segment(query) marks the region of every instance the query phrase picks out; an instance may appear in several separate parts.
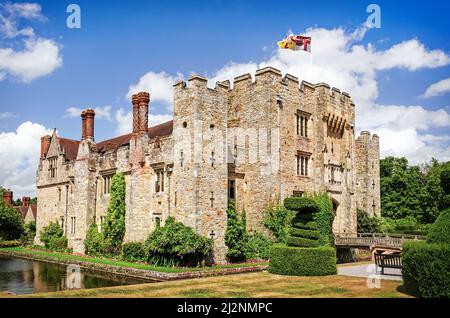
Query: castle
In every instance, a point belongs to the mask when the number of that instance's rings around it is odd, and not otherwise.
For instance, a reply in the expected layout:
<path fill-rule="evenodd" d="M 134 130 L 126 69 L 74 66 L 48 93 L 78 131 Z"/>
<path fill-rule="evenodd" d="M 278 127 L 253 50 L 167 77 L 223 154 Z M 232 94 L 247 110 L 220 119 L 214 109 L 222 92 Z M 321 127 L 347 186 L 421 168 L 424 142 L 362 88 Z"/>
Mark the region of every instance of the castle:
<path fill-rule="evenodd" d="M 287 197 L 322 191 L 326 191 L 332 199 L 335 218 L 333 225 L 334 232 L 356 233 L 356 210 L 360 208 L 375 216 L 380 216 L 379 136 L 364 132 L 355 140 L 355 106 L 348 94 L 323 83 L 313 85 L 288 74 L 284 76 L 276 69 L 268 67 L 257 70 L 253 80 L 249 73 L 235 78 L 232 86 L 229 81 L 217 82 L 214 89 L 208 87 L 206 78 L 196 75 L 191 76 L 187 83 L 180 81 L 174 84 L 174 120 L 148 128 L 149 93 L 142 92 L 132 96 L 133 126 L 132 133 L 96 143 L 94 136 L 94 112 L 91 108 L 82 112 L 82 136 L 80 141 L 63 138 L 54 134 L 41 138 L 41 153 L 37 176 L 38 211 L 36 243 L 40 244 L 39 232 L 51 221 L 59 221 L 74 252 L 83 253 L 86 230 L 94 219 L 100 230 L 107 210 L 112 176 L 119 171 L 125 173 L 126 189 L 126 226 L 125 241 L 143 241 L 153 229 L 171 216 L 191 227 L 198 233 L 214 240 L 213 258 L 219 263 L 225 260 L 226 249 L 224 238 L 227 223 L 226 208 L 229 199 L 235 199 L 238 211 L 246 210 L 249 231 L 261 229 L 265 210 Z"/>

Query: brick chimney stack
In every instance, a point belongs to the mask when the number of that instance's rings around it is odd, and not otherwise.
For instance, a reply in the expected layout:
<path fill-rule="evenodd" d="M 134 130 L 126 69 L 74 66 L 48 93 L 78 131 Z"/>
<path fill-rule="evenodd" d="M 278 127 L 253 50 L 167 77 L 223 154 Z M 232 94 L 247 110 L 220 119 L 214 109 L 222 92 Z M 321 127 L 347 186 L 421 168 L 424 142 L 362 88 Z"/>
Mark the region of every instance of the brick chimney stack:
<path fill-rule="evenodd" d="M 12 206 L 13 194 L 13 192 L 8 190 L 3 192 L 3 199 L 6 207 L 7 206 L 9 207 Z"/>
<path fill-rule="evenodd" d="M 31 201 L 30 197 L 28 197 L 24 196 L 23 198 L 22 196 L 22 206 L 28 206 L 30 205 L 30 201 Z"/>
<path fill-rule="evenodd" d="M 133 113 L 133 134 L 142 134 L 148 132 L 148 112 L 149 106 L 150 96 L 148 92 L 142 92 L 132 95 Z"/>
<path fill-rule="evenodd" d="M 149 106 L 150 96 L 148 92 L 141 92 L 138 94 L 139 106 L 139 110 L 140 128 L 139 132 L 143 133 L 147 133 L 148 131 L 148 116 Z"/>
<path fill-rule="evenodd" d="M 50 146 L 51 140 L 51 136 L 47 135 L 41 137 L 41 159 L 45 159 L 46 156 L 48 152 Z"/>
<path fill-rule="evenodd" d="M 94 125 L 95 111 L 92 109 L 86 109 L 81 113 L 82 123 L 82 140 L 87 139 L 94 139 Z"/>

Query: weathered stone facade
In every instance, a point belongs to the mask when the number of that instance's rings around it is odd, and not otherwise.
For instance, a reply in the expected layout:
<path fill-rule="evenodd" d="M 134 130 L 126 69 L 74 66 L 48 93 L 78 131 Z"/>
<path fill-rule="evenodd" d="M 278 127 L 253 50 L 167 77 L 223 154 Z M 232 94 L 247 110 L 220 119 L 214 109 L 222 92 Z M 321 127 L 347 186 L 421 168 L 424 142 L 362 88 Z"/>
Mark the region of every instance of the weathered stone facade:
<path fill-rule="evenodd" d="M 377 135 L 365 142 L 366 132 L 355 141 L 355 106 L 348 94 L 322 83 L 313 85 L 290 75 L 282 76 L 281 71 L 268 67 L 256 72 L 254 80 L 249 73 L 235 78 L 232 86 L 229 81 L 220 82 L 212 89 L 207 86 L 207 79 L 197 75 L 191 76 L 188 82 L 179 81 L 174 86 L 174 120 L 148 129 L 148 108 L 150 96 L 147 92 L 133 95 L 133 130 L 131 134 L 96 143 L 94 139 L 94 112 L 88 109 L 82 113 L 82 140 L 78 141 L 61 138 L 54 132 L 52 136 L 44 136 L 41 141 L 41 158 L 37 175 L 39 217 L 37 221 L 37 233 L 50 222 L 56 220 L 61 223 L 75 252 L 84 253 L 83 242 L 87 228 L 94 218 L 101 228 L 108 204 L 111 176 L 118 171 L 124 172 L 126 184 L 126 241 L 143 241 L 157 224 L 171 216 L 193 228 L 200 234 L 214 239 L 214 261 L 225 261 L 226 248 L 224 241 L 227 220 L 226 211 L 228 199 L 234 198 L 238 209 L 246 211 L 249 230 L 261 229 L 264 210 L 289 196 L 322 191 L 328 192 L 333 201 L 336 216 L 333 227 L 335 232 L 356 232 L 356 206 L 379 216 L 379 148 Z M 377 202 L 368 211 L 368 202 Z M 35 242 L 40 242 L 38 233 Z"/>

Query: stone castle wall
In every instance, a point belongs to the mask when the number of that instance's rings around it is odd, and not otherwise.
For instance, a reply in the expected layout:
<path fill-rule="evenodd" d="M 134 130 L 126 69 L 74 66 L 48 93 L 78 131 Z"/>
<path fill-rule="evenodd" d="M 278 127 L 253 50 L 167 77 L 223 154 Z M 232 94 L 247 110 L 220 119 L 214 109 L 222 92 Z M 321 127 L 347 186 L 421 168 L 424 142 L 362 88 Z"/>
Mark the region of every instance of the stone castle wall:
<path fill-rule="evenodd" d="M 117 171 L 125 173 L 126 189 L 126 228 L 125 241 L 144 241 L 159 221 L 161 225 L 170 215 L 192 228 L 198 233 L 214 239 L 213 259 L 218 262 L 225 261 L 226 249 L 224 241 L 227 220 L 226 211 L 229 196 L 234 192 L 238 212 L 246 210 L 248 231 L 264 230 L 262 222 L 266 209 L 293 195 L 326 191 L 332 199 L 336 215 L 334 226 L 334 232 L 356 232 L 356 206 L 366 208 L 375 201 L 371 214 L 379 215 L 379 139 L 375 135 L 367 140 L 365 135 L 354 141 L 355 107 L 348 94 L 325 84 L 300 83 L 294 76 L 281 74 L 278 70 L 269 67 L 257 71 L 253 79 L 249 73 L 238 77 L 232 82 L 218 82 L 212 90 L 207 85 L 207 79 L 194 74 L 187 83 L 180 81 L 174 85 L 174 116 L 172 133 L 164 136 L 150 136 L 147 132 L 149 94 L 140 93 L 133 96 L 133 131 L 125 143 L 120 143 L 105 152 L 99 152 L 94 137 L 94 115 L 91 110 L 84 111 L 82 139 L 78 144 L 76 158 L 69 160 L 56 135 L 43 137 L 40 164 L 38 171 L 38 232 L 51 221 L 63 222 L 71 246 L 77 252 L 84 253 L 84 238 L 89 224 L 95 219 L 100 228 L 106 213 L 110 195 L 106 190 L 109 178 Z M 49 168 L 51 158 L 57 158 L 57 177 L 50 177 Z M 300 158 L 309 166 L 300 172 Z M 306 129 L 299 132 L 300 118 Z M 102 144 L 114 143 L 113 139 Z M 375 186 L 367 187 L 374 180 Z M 76 220 L 73 230 L 72 217 Z M 35 242 L 40 242 L 38 234 Z"/>

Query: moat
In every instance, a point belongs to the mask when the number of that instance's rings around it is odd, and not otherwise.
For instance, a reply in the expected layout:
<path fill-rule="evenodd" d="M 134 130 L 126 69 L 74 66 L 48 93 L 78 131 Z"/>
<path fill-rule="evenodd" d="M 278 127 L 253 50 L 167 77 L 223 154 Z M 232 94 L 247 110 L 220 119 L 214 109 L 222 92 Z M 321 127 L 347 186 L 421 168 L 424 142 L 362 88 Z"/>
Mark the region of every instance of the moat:
<path fill-rule="evenodd" d="M 71 289 L 84 289 L 137 284 L 144 283 L 148 283 L 148 281 L 108 274 L 100 272 L 89 271 L 82 269 L 75 265 L 63 265 L 0 255 L 0 293 L 9 292 L 16 294 L 26 294 L 59 291 Z"/>

